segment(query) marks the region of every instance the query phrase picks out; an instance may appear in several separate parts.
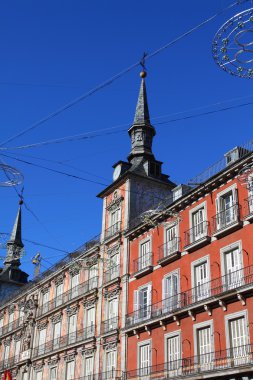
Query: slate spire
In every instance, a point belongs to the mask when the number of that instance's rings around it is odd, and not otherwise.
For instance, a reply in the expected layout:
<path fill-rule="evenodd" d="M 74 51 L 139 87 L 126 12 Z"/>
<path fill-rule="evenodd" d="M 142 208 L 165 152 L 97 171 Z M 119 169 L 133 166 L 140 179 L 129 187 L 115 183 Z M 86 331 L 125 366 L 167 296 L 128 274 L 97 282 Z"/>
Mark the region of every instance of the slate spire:
<path fill-rule="evenodd" d="M 156 133 L 154 127 L 151 125 L 148 104 L 146 87 L 145 78 L 147 74 L 143 70 L 140 75 L 142 79 L 141 82 L 133 124 L 131 128 L 128 131 L 131 138 L 131 151 L 128 157 L 129 162 L 133 162 L 136 158 L 141 159 L 154 158 L 152 151 L 152 144 L 153 138 Z"/>
<path fill-rule="evenodd" d="M 23 242 L 22 241 L 22 215 L 21 206 L 23 202 L 21 200 L 19 203 L 19 207 L 15 222 L 12 231 L 10 238 L 7 243 L 7 253 L 6 258 L 4 262 L 5 267 L 13 266 L 18 267 L 20 266 L 20 254 L 24 246 Z"/>

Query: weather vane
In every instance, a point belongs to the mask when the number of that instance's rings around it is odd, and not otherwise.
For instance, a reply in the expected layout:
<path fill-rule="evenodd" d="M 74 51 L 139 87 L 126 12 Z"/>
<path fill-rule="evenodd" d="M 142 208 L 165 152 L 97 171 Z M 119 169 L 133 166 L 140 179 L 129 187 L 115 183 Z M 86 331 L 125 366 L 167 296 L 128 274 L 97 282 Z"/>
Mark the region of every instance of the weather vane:
<path fill-rule="evenodd" d="M 215 62 L 225 71 L 232 75 L 244 78 L 253 78 L 253 8 L 249 9 L 237 14 L 224 23 L 222 27 L 218 31 L 213 39 L 212 50 Z"/>

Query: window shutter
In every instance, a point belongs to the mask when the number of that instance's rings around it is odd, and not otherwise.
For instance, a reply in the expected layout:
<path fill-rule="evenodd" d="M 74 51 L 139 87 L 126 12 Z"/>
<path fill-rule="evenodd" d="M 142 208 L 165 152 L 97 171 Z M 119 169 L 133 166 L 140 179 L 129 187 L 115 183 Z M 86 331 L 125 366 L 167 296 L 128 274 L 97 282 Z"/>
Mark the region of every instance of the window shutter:
<path fill-rule="evenodd" d="M 151 314 L 151 310 L 152 296 L 152 285 L 148 285 L 148 292 L 147 296 L 148 296 L 147 300 L 148 310 L 148 314 Z"/>
<path fill-rule="evenodd" d="M 138 290 L 134 290 L 134 311 L 137 311 L 139 308 L 139 296 L 138 292 L 139 294 Z"/>
<path fill-rule="evenodd" d="M 237 203 L 238 201 L 238 195 L 237 188 L 233 188 L 232 192 L 232 196 L 233 200 L 232 203 L 233 205 Z"/>

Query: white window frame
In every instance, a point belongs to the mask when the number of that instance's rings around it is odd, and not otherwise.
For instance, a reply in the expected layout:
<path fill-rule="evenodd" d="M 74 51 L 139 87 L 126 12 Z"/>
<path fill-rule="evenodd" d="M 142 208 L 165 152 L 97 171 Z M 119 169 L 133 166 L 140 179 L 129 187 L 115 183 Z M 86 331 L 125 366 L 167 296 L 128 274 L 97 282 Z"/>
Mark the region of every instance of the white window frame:
<path fill-rule="evenodd" d="M 208 279 L 207 283 L 211 284 L 210 283 L 211 279 L 210 256 L 208 255 L 205 256 L 200 258 L 201 259 L 196 260 L 191 263 L 191 286 L 192 288 L 196 288 L 195 268 L 195 267 L 199 265 L 200 265 L 205 262 L 207 262 L 207 267 Z M 209 290 L 211 296 L 211 288 L 209 284 Z M 209 297 L 202 297 L 203 300 Z M 195 300 L 196 295 L 193 295 Z"/>
<path fill-rule="evenodd" d="M 166 223 L 164 227 L 164 257 L 167 257 L 170 253 L 166 252 L 168 251 L 167 246 L 168 243 L 167 238 L 167 234 L 169 230 L 174 229 L 175 229 L 175 235 L 174 239 L 176 239 L 175 244 L 175 250 L 171 252 L 171 253 L 175 251 L 179 250 L 179 223 L 176 221 L 171 222 L 173 223 Z"/>
<path fill-rule="evenodd" d="M 38 374 L 42 375 L 41 376 L 41 380 L 43 379 L 43 370 L 42 369 L 40 370 L 35 371 L 35 380 L 39 380 Z"/>
<path fill-rule="evenodd" d="M 210 353 L 210 357 L 207 362 L 202 363 L 198 363 L 198 365 L 200 365 L 203 370 L 210 370 L 212 369 L 214 364 L 213 361 L 212 354 L 215 350 L 214 339 L 214 335 L 213 320 L 209 320 L 209 321 L 202 322 L 197 324 L 194 324 L 193 328 L 194 334 L 194 354 L 197 358 L 199 356 L 198 337 L 198 330 L 208 328 L 210 328 L 210 340 L 211 338 L 210 347 L 211 345 Z"/>
<path fill-rule="evenodd" d="M 143 239 L 139 242 L 138 255 L 138 270 L 144 269 L 148 266 L 147 264 L 151 265 L 152 261 L 151 255 L 152 251 L 152 238 L 151 236 L 147 236 L 147 237 Z M 149 251 L 148 253 L 147 251 L 145 255 L 149 254 L 150 256 L 145 259 L 144 257 L 144 266 L 141 266 L 141 269 L 140 267 L 140 263 L 143 256 L 142 253 L 142 245 L 144 245 L 145 244 L 149 242 Z"/>
<path fill-rule="evenodd" d="M 233 198 L 232 205 L 231 207 L 237 203 L 238 203 L 238 192 L 237 185 L 235 182 L 234 184 L 221 191 L 217 193 L 215 199 L 216 215 L 222 212 L 222 211 L 217 208 L 218 204 L 220 204 L 220 198 L 227 194 L 231 192 Z M 216 228 L 219 229 L 223 227 L 220 227 L 218 222 L 216 220 Z"/>
<path fill-rule="evenodd" d="M 170 307 L 169 304 L 165 301 L 167 300 L 164 287 L 164 284 L 167 278 L 171 276 L 176 275 L 177 276 L 177 280 L 178 290 L 177 294 L 175 294 L 175 300 L 172 300 L 173 305 L 176 304 L 178 305 L 180 301 L 180 270 L 179 268 L 175 270 L 164 275 L 162 283 L 162 294 L 163 304 L 163 308 L 164 312 L 168 307 L 168 312 Z M 171 298 L 170 296 L 169 299 Z M 173 309 L 172 307 L 171 310 Z"/>
<path fill-rule="evenodd" d="M 136 368 L 138 368 L 138 371 L 141 371 L 142 368 L 140 366 L 140 351 L 142 346 L 150 345 L 149 346 L 149 356 L 150 362 L 148 368 L 152 367 L 152 339 L 150 339 L 140 342 L 137 343 L 137 364 Z M 149 371 L 147 371 L 147 376 L 149 373 Z"/>
<path fill-rule="evenodd" d="M 104 351 L 105 355 L 104 356 L 104 371 L 105 373 L 109 372 L 107 370 L 107 360 L 108 356 L 107 355 L 113 352 L 115 356 L 115 370 L 114 368 L 115 373 L 116 373 L 117 367 L 117 349 L 111 349 L 113 350 Z M 109 376 L 108 379 L 113 378 Z M 109 370 L 112 371 L 113 371 L 113 370 Z"/>
<path fill-rule="evenodd" d="M 113 229 L 111 230 L 115 229 L 112 233 L 116 232 L 121 229 L 119 227 L 118 229 L 118 224 L 121 223 L 122 211 L 121 213 L 121 208 L 120 206 L 118 207 L 114 210 L 109 212 L 109 227 Z M 118 217 L 116 222 L 113 223 L 113 215 L 115 214 L 118 213 Z"/>
<path fill-rule="evenodd" d="M 148 316 L 144 318 L 139 315 L 140 314 L 140 310 L 142 310 L 144 309 L 140 307 L 139 300 L 139 292 L 143 291 L 146 287 L 149 291 L 150 288 L 150 305 L 147 306 L 150 307 L 150 311 L 147 311 L 147 315 L 151 313 L 152 301 L 152 282 L 149 282 L 139 287 L 138 289 L 134 290 L 133 306 L 134 314 L 134 318 L 137 322 L 138 320 L 140 321 L 148 319 Z M 135 292 L 138 292 L 138 308 L 134 307 L 136 306 L 135 301 Z"/>
<path fill-rule="evenodd" d="M 193 223 L 193 215 L 199 211 L 201 209 L 205 210 L 204 211 L 203 215 L 204 213 L 203 224 L 204 222 L 203 229 L 203 235 L 202 237 L 206 236 L 205 229 L 207 228 L 205 224 L 208 220 L 207 213 L 207 201 L 203 201 L 205 202 L 202 202 L 193 208 L 189 210 L 189 222 L 190 230 L 193 231 L 193 228 L 196 227 Z M 194 240 L 192 235 L 191 233 L 189 242 L 191 243 L 197 240 L 198 240 L 198 238 L 194 238 Z"/>
<path fill-rule="evenodd" d="M 179 339 L 179 361 L 182 359 L 182 335 L 181 330 L 176 330 L 174 331 L 164 335 L 164 363 L 170 363 L 168 359 L 168 339 L 175 337 L 178 337 Z M 181 366 L 180 361 L 179 364 L 178 368 L 166 368 L 167 373 L 169 373 L 169 376 L 173 376 L 180 375 L 181 371 Z"/>
<path fill-rule="evenodd" d="M 75 375 L 76 363 L 75 359 L 71 360 L 66 361 L 65 370 L 65 380 L 73 380 L 67 377 L 68 375 L 68 367 L 69 363 L 73 363 L 74 365 L 74 372 L 73 377 L 74 375 L 73 379 L 75 379 Z"/>
<path fill-rule="evenodd" d="M 58 370 L 57 366 L 51 366 L 49 369 L 49 377 L 50 375 L 49 380 L 54 380 L 52 377 L 52 372 L 51 374 L 52 370 L 54 370 L 56 371 L 56 375 L 55 380 L 57 379 L 58 371 Z"/>
<path fill-rule="evenodd" d="M 250 342 L 249 338 L 250 336 L 249 329 L 248 310 L 244 310 L 242 311 L 241 311 L 230 314 L 225 315 L 225 329 L 226 341 L 226 345 L 227 349 L 231 349 L 230 335 L 229 326 L 229 322 L 232 320 L 243 317 L 245 318 L 245 322 L 246 328 L 248 331 L 247 335 L 246 335 L 248 338 L 248 345 Z"/>
<path fill-rule="evenodd" d="M 92 380 L 94 372 L 94 355 L 86 355 L 88 356 L 84 356 L 84 375 L 85 379 L 89 379 L 90 378 Z M 87 374 L 86 371 L 86 365 L 88 360 L 91 360 L 92 362 L 92 372 L 91 374 Z"/>
<path fill-rule="evenodd" d="M 238 249 L 241 253 L 241 271 L 243 274 L 244 265 L 243 254 L 242 245 L 242 241 L 240 240 L 237 241 L 224 247 L 223 246 L 220 250 L 220 256 L 221 266 L 222 276 L 224 276 L 227 274 L 226 272 L 225 255 L 231 251 Z"/>

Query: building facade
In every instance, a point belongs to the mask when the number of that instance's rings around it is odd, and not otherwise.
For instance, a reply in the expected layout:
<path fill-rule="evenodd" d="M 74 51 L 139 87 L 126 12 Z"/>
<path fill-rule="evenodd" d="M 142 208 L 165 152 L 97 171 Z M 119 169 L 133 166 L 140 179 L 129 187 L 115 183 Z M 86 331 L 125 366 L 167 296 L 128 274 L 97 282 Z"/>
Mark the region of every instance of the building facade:
<path fill-rule="evenodd" d="M 200 379 L 205 377 L 244 380 L 253 378 L 250 374 L 253 361 L 251 342 L 253 331 L 252 299 L 253 281 L 253 226 L 253 186 L 243 186 L 239 179 L 242 168 L 252 166 L 253 153 L 245 149 L 235 149 L 227 154 L 225 167 L 197 186 L 175 185 L 162 170 L 162 162 L 156 160 L 151 146 L 156 132 L 150 121 L 145 81 L 146 72 L 141 72 L 142 78 L 133 125 L 129 130 L 131 150 L 127 161 L 119 161 L 114 166 L 113 183 L 97 195 L 103 200 L 102 230 L 100 234 L 69 255 L 33 281 L 23 285 L 19 290 L 3 296 L 0 306 L 0 375 L 9 370 L 14 380 L 143 379 L 177 378 Z M 14 256 L 10 257 L 10 248 L 7 253 L 6 266 L 19 264 L 18 251 L 23 243 L 21 237 L 21 209 L 19 209 L 19 233 L 16 239 L 9 239 L 17 249 Z"/>

